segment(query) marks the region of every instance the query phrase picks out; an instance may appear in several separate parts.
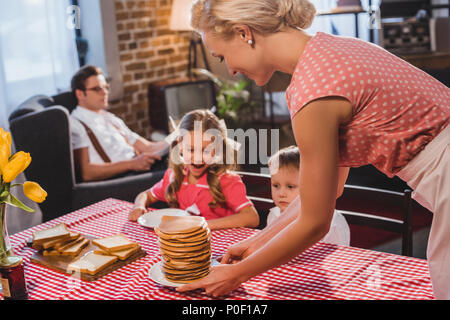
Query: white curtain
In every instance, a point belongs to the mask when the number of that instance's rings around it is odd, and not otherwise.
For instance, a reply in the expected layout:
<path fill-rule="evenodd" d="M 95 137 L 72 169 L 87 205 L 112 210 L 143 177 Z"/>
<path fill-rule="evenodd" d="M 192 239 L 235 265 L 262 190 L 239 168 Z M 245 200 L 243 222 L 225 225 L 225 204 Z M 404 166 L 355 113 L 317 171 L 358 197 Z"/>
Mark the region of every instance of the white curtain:
<path fill-rule="evenodd" d="M 79 67 L 75 41 L 75 31 L 68 27 L 68 21 L 71 17 L 67 11 L 70 5 L 69 0 L 15 0 L 13 1 L 1 1 L 0 8 L 0 126 L 8 128 L 7 118 L 15 107 L 33 95 L 38 94 L 52 95 L 70 87 L 70 79 Z"/>
<path fill-rule="evenodd" d="M 13 1 L 0 1 L 0 127 L 8 130 L 8 116 L 18 105 L 33 95 L 40 94 L 53 95 L 70 87 L 70 79 L 79 67 L 75 41 L 75 31 L 71 27 L 70 20 L 72 20 L 69 0 L 13 0 Z M 15 195 L 26 204 L 37 211 L 33 213 L 27 213 L 20 209 L 9 206 L 7 214 L 9 232 L 12 234 L 41 223 L 42 215 L 37 204 L 26 198 L 20 188 L 15 188 Z M 14 183 L 22 183 L 26 180 L 24 175 L 20 174 Z"/>

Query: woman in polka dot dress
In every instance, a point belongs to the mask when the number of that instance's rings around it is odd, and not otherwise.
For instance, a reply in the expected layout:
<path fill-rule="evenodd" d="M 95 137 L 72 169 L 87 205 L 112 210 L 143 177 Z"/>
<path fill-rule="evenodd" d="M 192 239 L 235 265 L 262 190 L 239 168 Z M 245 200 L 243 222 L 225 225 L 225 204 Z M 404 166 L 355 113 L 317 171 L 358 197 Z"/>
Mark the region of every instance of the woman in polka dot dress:
<path fill-rule="evenodd" d="M 450 90 L 437 80 L 378 46 L 358 39 L 331 35 L 319 32 L 313 37 L 302 30 L 311 25 L 315 12 L 314 6 L 306 0 L 199 0 L 193 5 L 192 26 L 201 33 L 204 43 L 213 55 L 225 61 L 231 74 L 245 74 L 261 86 L 267 83 L 275 70 L 291 74 L 292 80 L 286 92 L 295 138 L 301 153 L 300 182 L 301 209 L 295 201 L 279 220 L 253 237 L 230 247 L 222 260 L 222 264 L 213 268 L 208 277 L 180 288 L 180 292 L 202 287 L 213 296 L 222 295 L 238 287 L 241 283 L 258 274 L 288 261 L 321 239 L 328 231 L 336 199 L 342 192 L 349 168 L 371 164 L 390 177 L 399 176 L 414 189 L 413 198 L 433 212 L 433 222 L 429 239 L 427 256 L 434 294 L 436 299 L 450 299 L 450 129 L 448 125 L 450 112 Z"/>

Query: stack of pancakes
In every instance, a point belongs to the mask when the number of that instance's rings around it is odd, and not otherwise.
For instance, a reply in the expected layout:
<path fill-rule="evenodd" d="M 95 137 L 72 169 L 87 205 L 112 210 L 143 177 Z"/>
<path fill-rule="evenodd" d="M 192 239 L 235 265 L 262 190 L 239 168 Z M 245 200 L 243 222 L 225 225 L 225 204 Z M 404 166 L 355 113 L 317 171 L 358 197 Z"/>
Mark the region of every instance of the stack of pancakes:
<path fill-rule="evenodd" d="M 162 216 L 161 222 L 155 230 L 156 233 L 159 237 L 159 245 L 163 260 L 162 270 L 167 280 L 178 283 L 188 283 L 208 275 L 211 259 L 210 231 L 204 218 L 196 216 Z"/>

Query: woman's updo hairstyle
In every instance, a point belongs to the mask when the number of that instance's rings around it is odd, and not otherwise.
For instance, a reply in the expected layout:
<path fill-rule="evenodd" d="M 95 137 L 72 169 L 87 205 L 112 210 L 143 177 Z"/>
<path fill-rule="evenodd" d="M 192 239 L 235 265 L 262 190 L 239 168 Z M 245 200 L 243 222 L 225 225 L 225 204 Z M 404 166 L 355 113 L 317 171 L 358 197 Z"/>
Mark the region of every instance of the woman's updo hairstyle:
<path fill-rule="evenodd" d="M 249 26 L 252 30 L 260 34 L 269 34 L 278 32 L 287 27 L 306 29 L 311 25 L 316 13 L 314 5 L 309 0 L 196 0 L 192 7 L 191 25 L 196 31 L 205 30 L 211 30 L 219 34 L 226 40 L 230 39 L 234 36 L 233 27 L 237 24 L 241 24 Z"/>

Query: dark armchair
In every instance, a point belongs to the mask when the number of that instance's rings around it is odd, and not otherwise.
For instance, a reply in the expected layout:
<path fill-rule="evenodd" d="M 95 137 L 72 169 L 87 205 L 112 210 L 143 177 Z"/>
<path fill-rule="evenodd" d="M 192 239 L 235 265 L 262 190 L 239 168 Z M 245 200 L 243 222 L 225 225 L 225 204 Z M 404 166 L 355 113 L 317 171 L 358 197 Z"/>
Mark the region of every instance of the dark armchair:
<path fill-rule="evenodd" d="M 20 105 L 9 117 L 10 128 L 16 149 L 31 153 L 32 162 L 25 172 L 27 180 L 38 182 L 48 193 L 47 200 L 40 204 L 44 222 L 104 199 L 110 197 L 128 201 L 134 201 L 135 196 L 140 192 L 148 188 L 158 181 L 163 177 L 164 171 L 149 172 L 96 182 L 76 182 L 70 131 L 69 114 L 76 106 L 76 100 L 70 91 L 52 97 L 41 95 L 32 97 Z"/>

